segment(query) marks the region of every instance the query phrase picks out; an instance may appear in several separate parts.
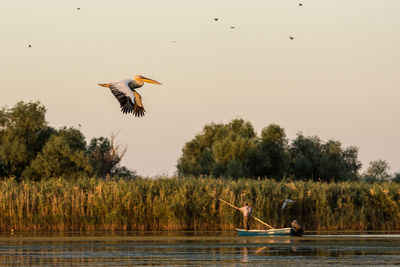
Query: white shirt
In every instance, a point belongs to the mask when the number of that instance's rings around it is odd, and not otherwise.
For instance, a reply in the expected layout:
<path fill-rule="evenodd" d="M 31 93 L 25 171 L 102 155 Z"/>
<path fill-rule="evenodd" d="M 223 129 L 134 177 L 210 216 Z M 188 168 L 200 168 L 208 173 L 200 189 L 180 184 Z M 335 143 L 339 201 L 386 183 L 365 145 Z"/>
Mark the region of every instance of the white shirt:
<path fill-rule="evenodd" d="M 243 216 L 248 217 L 250 216 L 252 212 L 252 208 L 248 206 L 243 206 L 245 207 L 240 208 L 240 212 L 241 211 L 243 212 Z"/>

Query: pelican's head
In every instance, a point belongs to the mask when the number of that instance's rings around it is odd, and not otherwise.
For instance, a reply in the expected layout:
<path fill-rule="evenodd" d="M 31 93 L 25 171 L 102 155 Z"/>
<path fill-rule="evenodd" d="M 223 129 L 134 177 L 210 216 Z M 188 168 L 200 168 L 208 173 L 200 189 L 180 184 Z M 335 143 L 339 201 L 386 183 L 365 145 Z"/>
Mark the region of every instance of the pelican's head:
<path fill-rule="evenodd" d="M 140 75 L 136 75 L 134 78 L 134 80 L 138 85 L 142 86 L 144 83 L 144 82 L 156 84 L 160 85 L 162 84 L 152 79 L 148 78 L 145 77 Z"/>

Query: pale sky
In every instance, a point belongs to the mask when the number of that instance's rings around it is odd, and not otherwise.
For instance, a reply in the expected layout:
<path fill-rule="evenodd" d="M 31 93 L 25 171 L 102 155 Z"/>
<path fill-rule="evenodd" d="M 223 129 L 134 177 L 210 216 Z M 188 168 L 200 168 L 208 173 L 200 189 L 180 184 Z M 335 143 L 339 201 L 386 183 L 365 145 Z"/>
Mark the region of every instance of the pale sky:
<path fill-rule="evenodd" d="M 364 171 L 371 160 L 384 159 L 391 165 L 391 172 L 400 172 L 400 0 L 303 0 L 303 7 L 297 6 L 300 1 L 288 0 L 112 0 L 15 0 L 2 2 L 0 12 L 0 106 L 12 106 L 19 101 L 40 101 L 47 109 L 47 119 L 52 127 L 83 125 L 81 129 L 89 141 L 91 137 L 108 136 L 119 130 L 118 142 L 129 146 L 122 164 L 142 174 L 153 176 L 174 173 L 183 145 L 201 131 L 205 123 L 218 122 L 225 123 L 235 118 L 249 120 L 258 132 L 273 122 L 284 128 L 289 138 L 293 139 L 299 131 L 306 135 L 316 135 L 324 140 L 333 139 L 341 141 L 344 146 L 357 145 Z M 142 96 L 147 113 L 142 119 L 122 114 L 117 101 L 107 88 L 99 87 L 96 83 L 105 83 L 134 77 L 137 73 L 162 82 L 162 86 L 148 84 L 137 90 Z"/>

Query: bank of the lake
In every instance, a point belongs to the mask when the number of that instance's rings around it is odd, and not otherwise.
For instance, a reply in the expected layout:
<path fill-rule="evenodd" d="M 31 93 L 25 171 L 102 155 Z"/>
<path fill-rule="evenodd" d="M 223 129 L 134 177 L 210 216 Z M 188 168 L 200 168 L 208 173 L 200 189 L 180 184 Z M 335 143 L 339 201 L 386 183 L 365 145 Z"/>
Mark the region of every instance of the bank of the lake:
<path fill-rule="evenodd" d="M 0 180 L 0 231 L 33 231 L 127 230 L 228 230 L 240 225 L 240 216 L 239 212 L 219 202 L 218 197 L 238 206 L 247 201 L 253 208 L 255 216 L 276 227 L 285 227 L 293 219 L 299 220 L 306 229 L 321 230 L 391 230 L 400 229 L 400 185 L 396 183 L 377 183 L 349 182 L 327 183 L 308 181 L 287 181 L 240 179 L 236 180 L 207 178 L 171 178 L 124 180 L 80 179 L 69 181 L 62 179 L 53 179 L 36 182 L 17 182 L 13 179 Z M 288 198 L 296 201 L 282 210 L 282 203 Z"/>

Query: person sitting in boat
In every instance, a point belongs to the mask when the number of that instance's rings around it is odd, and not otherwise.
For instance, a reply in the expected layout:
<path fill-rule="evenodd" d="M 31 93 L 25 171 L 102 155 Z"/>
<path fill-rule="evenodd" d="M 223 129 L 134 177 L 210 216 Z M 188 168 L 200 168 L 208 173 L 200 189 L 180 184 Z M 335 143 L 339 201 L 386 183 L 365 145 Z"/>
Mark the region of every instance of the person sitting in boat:
<path fill-rule="evenodd" d="M 295 220 L 291 222 L 291 235 L 298 236 L 302 236 L 303 232 L 303 229 L 297 221 L 298 220 Z"/>
<path fill-rule="evenodd" d="M 299 223 L 298 224 L 297 220 L 293 220 L 291 223 L 291 227 L 296 229 L 300 229 L 301 227 Z"/>
<path fill-rule="evenodd" d="M 239 209 L 243 214 L 243 224 L 245 229 L 250 230 L 250 221 L 252 213 L 252 208 L 248 206 L 248 203 L 245 203 L 245 206 L 244 206 Z"/>

